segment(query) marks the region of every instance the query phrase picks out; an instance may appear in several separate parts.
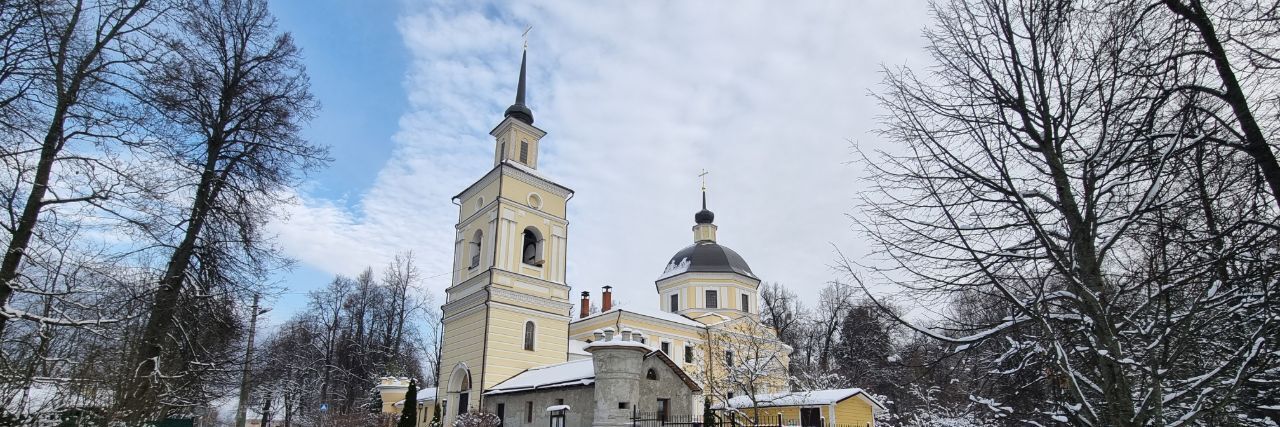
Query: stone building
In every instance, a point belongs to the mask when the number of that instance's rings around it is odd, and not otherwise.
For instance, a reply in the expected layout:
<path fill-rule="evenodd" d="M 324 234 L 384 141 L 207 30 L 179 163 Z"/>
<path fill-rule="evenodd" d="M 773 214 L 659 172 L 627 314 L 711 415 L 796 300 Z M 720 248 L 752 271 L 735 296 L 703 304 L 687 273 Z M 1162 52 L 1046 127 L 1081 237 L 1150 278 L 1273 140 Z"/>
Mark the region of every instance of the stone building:
<path fill-rule="evenodd" d="M 701 392 L 700 387 L 665 354 L 639 342 L 628 328 L 616 333 L 611 327 L 595 332 L 595 340 L 584 347 L 590 358 L 572 360 L 557 364 L 529 369 L 485 391 L 484 410 L 497 415 L 510 425 L 553 425 L 550 418 L 561 416 L 565 426 L 630 426 L 633 413 L 660 414 L 686 414 L 693 410 L 691 404 L 694 396 Z"/>

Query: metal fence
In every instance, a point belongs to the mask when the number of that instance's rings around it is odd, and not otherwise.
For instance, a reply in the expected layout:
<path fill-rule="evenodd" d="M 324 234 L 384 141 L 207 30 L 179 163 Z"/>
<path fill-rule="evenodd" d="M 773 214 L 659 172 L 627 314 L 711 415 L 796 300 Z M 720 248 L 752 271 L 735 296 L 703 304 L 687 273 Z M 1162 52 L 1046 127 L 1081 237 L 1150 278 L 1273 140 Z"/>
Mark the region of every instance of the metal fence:
<path fill-rule="evenodd" d="M 832 427 L 823 417 L 816 420 L 809 420 L 808 423 L 798 419 L 785 419 L 780 415 L 772 417 L 762 417 L 758 420 L 753 420 L 742 414 L 733 415 L 725 414 L 719 414 L 704 418 L 702 415 L 690 415 L 670 414 L 659 412 L 641 412 L 633 410 L 631 419 L 633 427 L 681 426 L 700 427 Z M 862 425 L 844 424 L 838 424 L 833 427 L 872 427 Z"/>

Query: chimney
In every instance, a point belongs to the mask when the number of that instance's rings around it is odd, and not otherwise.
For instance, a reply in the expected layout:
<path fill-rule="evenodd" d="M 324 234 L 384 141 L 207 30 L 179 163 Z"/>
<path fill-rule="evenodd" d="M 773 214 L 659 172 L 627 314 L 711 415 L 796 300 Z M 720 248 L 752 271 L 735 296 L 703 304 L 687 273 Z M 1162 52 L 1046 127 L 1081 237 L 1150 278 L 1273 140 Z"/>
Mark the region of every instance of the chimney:
<path fill-rule="evenodd" d="M 631 341 L 633 332 L 630 328 L 623 328 L 621 331 L 621 341 Z"/>
<path fill-rule="evenodd" d="M 581 294 L 580 307 L 580 318 L 587 318 L 590 314 L 590 305 L 589 292 L 584 290 Z"/>
<path fill-rule="evenodd" d="M 606 312 L 612 309 L 612 297 L 611 286 L 606 285 L 602 289 L 602 304 L 601 311 Z"/>
<path fill-rule="evenodd" d="M 603 331 L 604 335 L 604 341 L 613 341 L 613 339 L 615 331 L 614 329 L 610 327 L 606 327 Z"/>

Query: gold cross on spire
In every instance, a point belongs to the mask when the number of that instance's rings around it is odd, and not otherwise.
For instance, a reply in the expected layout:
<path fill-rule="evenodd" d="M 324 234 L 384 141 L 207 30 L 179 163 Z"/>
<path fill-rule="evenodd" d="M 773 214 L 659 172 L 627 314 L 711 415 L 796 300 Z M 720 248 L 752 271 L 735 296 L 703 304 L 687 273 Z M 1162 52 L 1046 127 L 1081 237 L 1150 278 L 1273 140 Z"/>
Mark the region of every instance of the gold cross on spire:
<path fill-rule="evenodd" d="M 706 183 L 706 178 L 705 178 L 709 173 L 710 172 L 702 168 L 702 172 L 698 175 L 701 180 L 701 190 L 705 193 L 707 188 Z"/>
<path fill-rule="evenodd" d="M 524 50 L 527 50 L 528 44 L 528 33 L 531 31 L 532 27 L 530 24 L 522 34 L 523 42 L 523 46 Z"/>

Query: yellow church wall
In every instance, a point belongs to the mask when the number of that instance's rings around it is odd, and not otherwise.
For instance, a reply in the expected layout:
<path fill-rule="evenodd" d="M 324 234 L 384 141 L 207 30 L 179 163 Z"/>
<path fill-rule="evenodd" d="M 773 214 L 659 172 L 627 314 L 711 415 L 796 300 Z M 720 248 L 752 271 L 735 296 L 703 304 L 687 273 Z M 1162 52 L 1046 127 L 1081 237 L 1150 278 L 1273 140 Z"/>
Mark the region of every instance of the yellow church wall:
<path fill-rule="evenodd" d="M 489 325 L 488 338 L 488 368 L 485 373 L 484 387 L 491 387 L 529 368 L 539 366 L 563 362 L 567 360 L 567 343 L 564 338 L 568 333 L 567 323 L 563 317 L 505 307 L 500 304 L 494 304 L 489 315 L 493 322 Z M 528 321 L 533 321 L 535 325 L 534 351 L 523 350 L 524 325 Z"/>
<path fill-rule="evenodd" d="M 703 318 L 711 312 L 731 318 L 736 318 L 747 312 L 758 313 L 758 282 L 744 277 L 732 274 L 698 274 L 680 275 L 660 281 L 657 287 L 663 298 L 661 302 L 662 307 L 669 310 L 669 295 L 674 292 L 680 295 L 680 309 L 682 313 L 703 323 L 714 324 L 724 320 L 718 316 Z M 706 290 L 717 290 L 717 308 L 707 309 Z M 750 310 L 743 311 L 740 297 L 745 294 L 750 297 L 749 306 Z"/>
<path fill-rule="evenodd" d="M 462 241 L 456 245 L 455 250 L 459 253 L 455 258 L 456 273 L 454 284 L 463 282 L 486 271 L 493 261 L 493 235 L 495 231 L 490 220 L 490 213 L 482 213 L 472 221 L 459 229 L 459 237 Z M 480 262 L 475 268 L 470 267 L 473 248 L 472 242 L 476 231 L 480 231 L 482 235 L 480 250 Z"/>
<path fill-rule="evenodd" d="M 513 176 L 507 175 L 502 178 L 501 190 L 503 198 L 528 206 L 530 194 L 536 194 L 541 200 L 541 207 L 535 208 L 558 218 L 566 218 L 566 199 L 546 190 L 541 189 L 518 179 Z"/>
<path fill-rule="evenodd" d="M 473 386 L 479 378 L 483 351 L 485 320 L 485 311 L 482 306 L 465 315 L 445 319 L 449 326 L 445 329 L 443 338 L 449 345 L 443 348 L 441 359 L 440 385 L 438 389 L 437 401 L 444 399 L 446 391 L 450 389 L 451 375 L 455 367 L 460 363 L 465 363 L 471 371 L 473 378 Z"/>
<path fill-rule="evenodd" d="M 498 235 L 497 267 L 520 274 L 555 283 L 564 284 L 564 257 L 567 253 L 566 235 L 568 226 L 562 218 L 503 197 L 499 207 L 500 217 Z M 541 256 L 544 262 L 541 266 L 528 265 L 524 261 L 524 231 L 529 228 L 536 230 L 543 241 L 541 245 Z M 544 201 L 544 209 L 557 203 Z M 563 201 L 558 209 L 563 211 Z"/>
<path fill-rule="evenodd" d="M 458 221 L 460 222 L 468 218 L 490 206 L 498 197 L 499 180 L 494 179 L 489 182 L 467 194 L 465 198 L 458 201 L 459 213 Z"/>
<path fill-rule="evenodd" d="M 514 124 L 497 136 L 495 141 L 497 145 L 494 153 L 501 153 L 502 147 L 506 146 L 506 158 L 515 161 L 520 161 L 520 142 L 527 142 L 529 145 L 527 160 L 527 166 L 536 167 L 538 158 L 538 145 L 541 137 L 525 130 L 522 126 Z"/>

